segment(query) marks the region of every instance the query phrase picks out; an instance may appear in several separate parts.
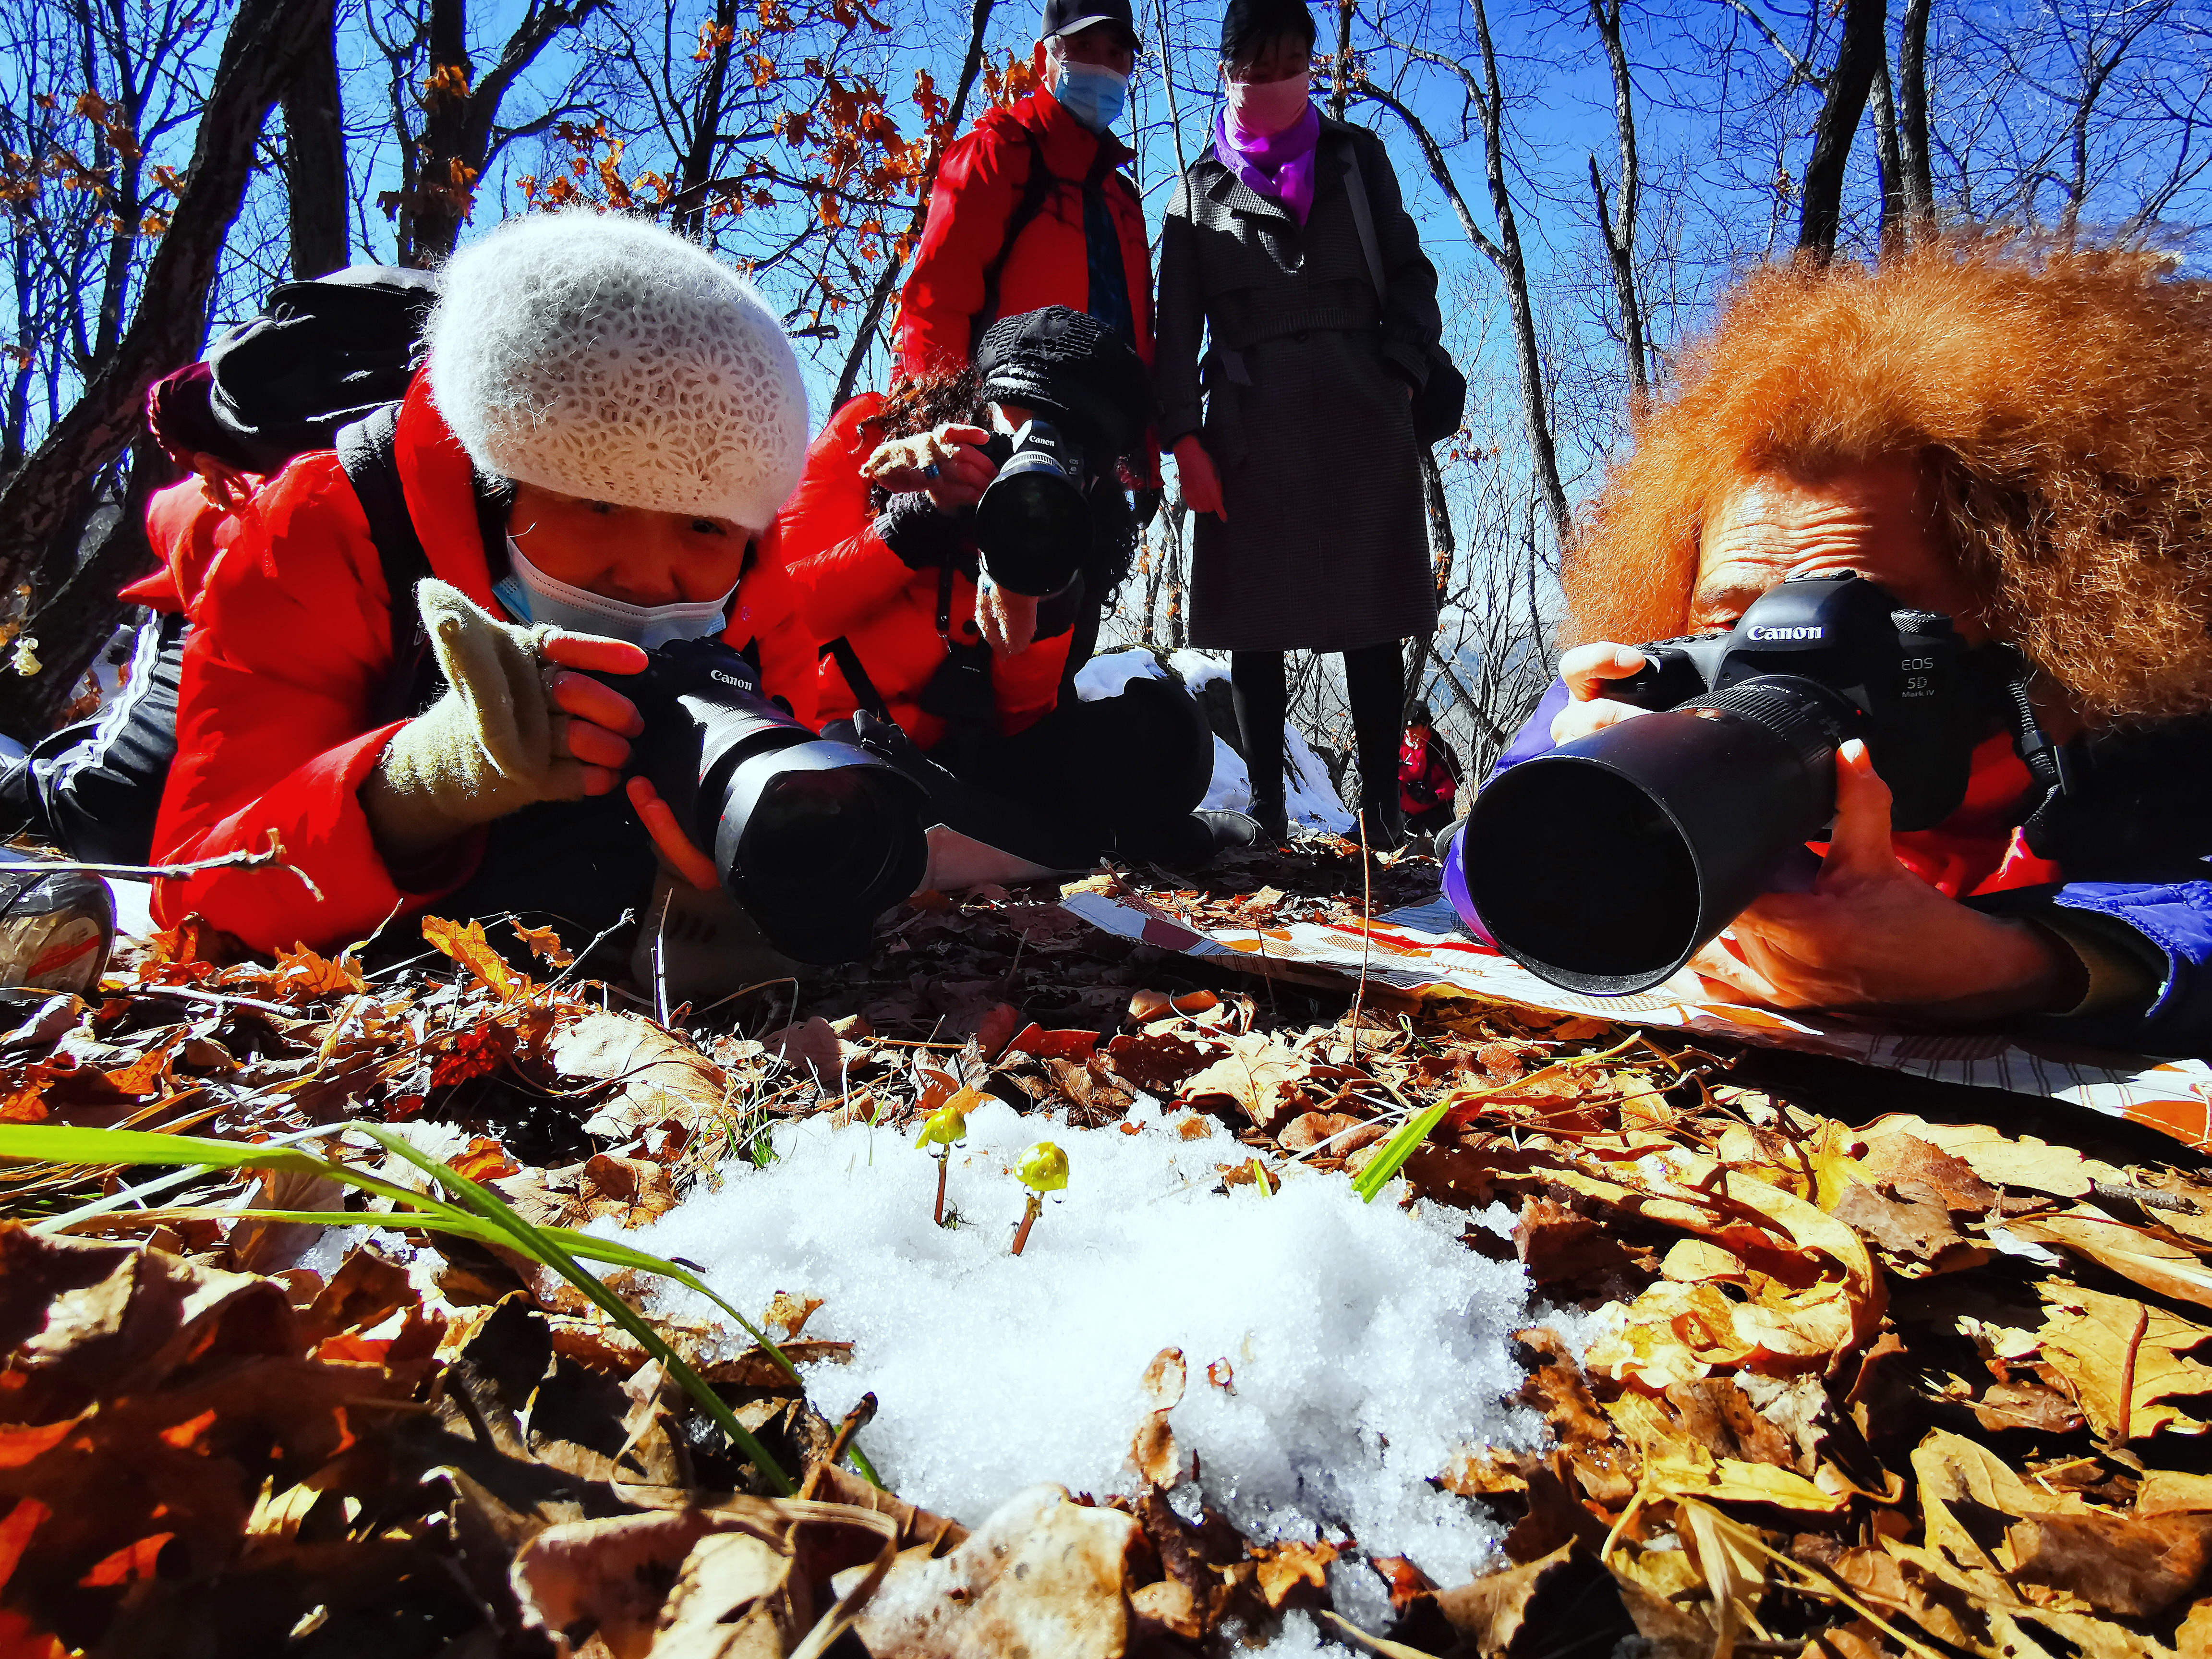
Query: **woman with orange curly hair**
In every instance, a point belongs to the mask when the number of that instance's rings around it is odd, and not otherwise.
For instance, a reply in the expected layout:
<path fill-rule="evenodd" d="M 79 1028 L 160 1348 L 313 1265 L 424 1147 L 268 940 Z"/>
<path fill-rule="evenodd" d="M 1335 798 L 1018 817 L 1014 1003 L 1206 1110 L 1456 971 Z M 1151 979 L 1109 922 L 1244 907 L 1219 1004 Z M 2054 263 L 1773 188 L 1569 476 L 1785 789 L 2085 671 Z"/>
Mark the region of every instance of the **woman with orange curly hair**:
<path fill-rule="evenodd" d="M 2178 279 L 2150 256 L 2058 252 L 1987 237 L 1942 242 L 1865 267 L 1767 267 L 1746 278 L 1682 363 L 1675 391 L 1636 419 L 1633 453 L 1609 473 L 1563 571 L 1573 639 L 1553 690 L 1499 763 L 1500 768 L 1642 712 L 1603 693 L 1644 663 L 1631 642 L 1725 628 L 1785 574 L 1860 572 L 1910 606 L 1949 614 L 1968 643 L 2008 643 L 2027 662 L 2038 720 L 2067 755 L 2063 793 L 2036 784 L 2006 731 L 1985 732 L 1965 805 L 1933 830 L 1891 834 L 1888 791 L 1855 743 L 1838 757 L 1837 822 L 1817 885 L 1760 898 L 1692 966 L 1727 995 L 1777 1007 L 1869 1010 L 1941 1024 L 2064 1015 L 2069 1036 L 2164 1053 L 2212 1049 L 2212 284 Z"/>

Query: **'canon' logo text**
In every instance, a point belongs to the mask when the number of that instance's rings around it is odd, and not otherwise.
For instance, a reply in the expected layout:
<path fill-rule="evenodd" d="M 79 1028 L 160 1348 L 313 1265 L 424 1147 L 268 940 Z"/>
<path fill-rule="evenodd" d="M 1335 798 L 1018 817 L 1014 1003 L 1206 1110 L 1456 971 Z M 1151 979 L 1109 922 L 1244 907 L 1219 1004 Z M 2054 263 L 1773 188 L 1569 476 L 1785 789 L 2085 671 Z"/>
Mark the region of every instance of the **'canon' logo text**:
<path fill-rule="evenodd" d="M 1748 630 L 1748 638 L 1754 641 L 1771 641 L 1817 640 L 1824 637 L 1824 628 L 1820 626 L 1774 627 L 1768 626 L 1755 626 Z"/>

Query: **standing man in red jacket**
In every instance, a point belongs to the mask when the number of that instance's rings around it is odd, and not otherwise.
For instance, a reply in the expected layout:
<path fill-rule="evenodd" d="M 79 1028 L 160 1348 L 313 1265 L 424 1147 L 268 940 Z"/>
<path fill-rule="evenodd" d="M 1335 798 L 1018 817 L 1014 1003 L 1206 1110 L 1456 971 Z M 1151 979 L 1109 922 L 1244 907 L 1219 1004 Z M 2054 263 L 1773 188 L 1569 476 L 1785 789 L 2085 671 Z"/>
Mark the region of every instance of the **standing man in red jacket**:
<path fill-rule="evenodd" d="M 1122 167 L 1133 153 L 1109 131 L 1123 110 L 1139 40 L 1128 0 L 1046 0 L 1034 62 L 1041 88 L 1008 107 L 992 110 L 945 153 L 936 177 L 921 243 L 902 298 L 897 368 L 912 380 L 963 369 L 993 320 L 1059 304 L 1097 318 L 1133 349 L 1149 369 L 1153 356 L 1151 270 L 1142 206 Z"/>

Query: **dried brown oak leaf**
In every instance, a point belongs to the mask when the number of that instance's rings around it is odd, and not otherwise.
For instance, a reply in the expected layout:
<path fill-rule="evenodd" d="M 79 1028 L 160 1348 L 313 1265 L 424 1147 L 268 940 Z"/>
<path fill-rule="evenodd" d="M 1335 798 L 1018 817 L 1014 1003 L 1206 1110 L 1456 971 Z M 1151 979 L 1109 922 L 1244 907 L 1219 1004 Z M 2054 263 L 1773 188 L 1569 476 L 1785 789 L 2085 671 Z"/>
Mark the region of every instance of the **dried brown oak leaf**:
<path fill-rule="evenodd" d="M 1290 1093 L 1310 1073 L 1310 1065 L 1274 1036 L 1254 1033 L 1228 1038 L 1228 1053 L 1187 1080 L 1180 1091 L 1182 1100 L 1194 1103 L 1210 1097 L 1225 1097 L 1243 1109 L 1255 1127 L 1269 1130 L 1291 1105 Z"/>
<path fill-rule="evenodd" d="M 527 1628 L 539 1630 L 560 1655 L 602 1653 L 620 1659 L 771 1659 L 792 1652 L 820 1621 L 834 1625 L 866 1601 L 891 1564 L 898 1528 L 892 1517 L 850 1505 L 736 1497 L 711 1510 L 683 1510 L 565 1523 L 545 1528 L 518 1549 L 508 1576 Z M 818 1590 L 836 1575 L 858 1570 L 833 1607 L 821 1607 Z"/>
<path fill-rule="evenodd" d="M 1599 1220 L 1570 1210 L 1545 1196 L 1532 1194 L 1525 1199 L 1512 1236 L 1516 1251 L 1533 1282 L 1540 1286 L 1607 1274 L 1629 1265 L 1631 1254 Z"/>
<path fill-rule="evenodd" d="M 639 1018 L 605 1012 L 587 1012 L 557 1029 L 548 1047 L 553 1068 L 561 1078 L 572 1083 L 611 1082 L 616 1085 L 585 1127 L 588 1133 L 620 1143 L 660 1122 L 672 1121 L 695 1133 L 718 1119 L 732 1086 L 727 1073 L 690 1045 Z"/>
<path fill-rule="evenodd" d="M 1164 1489 L 1176 1485 L 1182 1478 L 1181 1458 L 1168 1419 L 1170 1412 L 1182 1399 L 1187 1384 L 1187 1364 L 1181 1349 L 1171 1347 L 1161 1350 L 1148 1364 L 1140 1385 L 1147 1409 L 1132 1440 L 1131 1460 L 1142 1480 L 1152 1487 Z"/>
<path fill-rule="evenodd" d="M 1995 1452 L 1960 1436 L 1932 1433 L 1911 1455 L 1922 1503 L 1926 1543 L 1917 1547 L 1892 1540 L 1886 1547 L 1901 1562 L 1966 1594 L 2003 1651 L 2050 1651 L 2019 1629 L 2019 1620 L 2027 1620 L 2097 1659 L 2149 1659 L 2172 1650 L 2100 1615 L 2102 1605 L 2072 1585 L 2034 1582 L 2020 1574 L 2019 1547 L 2044 1551 L 2044 1522 L 2083 1519 L 2097 1514 L 2071 1492 L 2051 1492 L 2019 1477 Z M 2106 1583 L 2086 1585 L 2117 1605 L 2157 1591 L 2152 1573 L 2130 1585 L 2124 1572 L 2115 1571 Z M 2056 1528 L 2041 1571 L 2070 1577 Z M 2007 1639 L 2016 1632 L 2031 1644 L 2014 1650 Z"/>
<path fill-rule="evenodd" d="M 1882 1278 L 1860 1235 L 1808 1201 L 1701 1155 L 1676 1152 L 1647 1157 L 1632 1169 L 1615 1165 L 1620 1182 L 1561 1170 L 1553 1180 L 1607 1206 L 1711 1239 L 1754 1267 L 1769 1261 L 1775 1270 L 1747 1300 L 1731 1299 L 1717 1283 L 1684 1285 L 1662 1280 L 1628 1305 L 1626 1323 L 1591 1345 L 1584 1364 L 1619 1381 L 1637 1380 L 1654 1389 L 1741 1365 L 1778 1373 L 1825 1370 L 1862 1346 L 1877 1328 L 1887 1300 Z"/>
<path fill-rule="evenodd" d="M 1911 1198 L 1887 1196 L 1872 1185 L 1852 1184 L 1838 1199 L 1831 1213 L 1852 1227 L 1881 1251 L 1886 1266 L 1902 1279 L 1916 1279 L 1984 1265 L 1991 1258 L 1991 1250 L 1972 1243 L 1954 1224 L 1950 1210 L 1925 1187 L 1915 1187 Z"/>
<path fill-rule="evenodd" d="M 1221 1044 L 1209 1038 L 1200 1040 L 1171 1030 L 1118 1035 L 1106 1046 L 1106 1060 L 1117 1075 L 1133 1086 L 1159 1097 L 1173 1094 L 1186 1079 L 1204 1069 L 1223 1052 Z"/>
<path fill-rule="evenodd" d="M 2212 1393 L 2212 1367 L 2191 1356 L 2212 1344 L 2212 1330 L 2130 1297 L 2111 1296 L 2062 1282 L 2045 1281 L 2037 1287 L 2048 1309 L 2045 1324 L 2031 1336 L 2044 1362 L 2063 1381 L 2100 1438 L 2109 1442 L 2143 1438 L 2162 1431 L 2191 1435 L 2205 1433 L 2208 1424 L 2194 1413 L 2207 1409 L 2195 1396 Z M 2130 1383 L 2123 1400 L 2123 1378 Z"/>
<path fill-rule="evenodd" d="M 2006 1224 L 2009 1232 L 2031 1242 L 2054 1245 L 2103 1267 L 2156 1293 L 2204 1307 L 2212 1307 L 2212 1274 L 2194 1250 L 2138 1227 L 2118 1222 L 2098 1210 L 2080 1206 L 2063 1214 L 2014 1219 Z"/>
<path fill-rule="evenodd" d="M 995 1510 L 951 1554 L 933 1559 L 921 1547 L 902 1551 L 858 1620 L 857 1633 L 872 1659 L 992 1659 L 1019 1652 L 1063 1659 L 1121 1659 L 1130 1637 L 1130 1559 L 1144 1534 L 1135 1519 L 1117 1510 L 1076 1504 L 1063 1487 L 1048 1485 L 1027 1488 Z"/>

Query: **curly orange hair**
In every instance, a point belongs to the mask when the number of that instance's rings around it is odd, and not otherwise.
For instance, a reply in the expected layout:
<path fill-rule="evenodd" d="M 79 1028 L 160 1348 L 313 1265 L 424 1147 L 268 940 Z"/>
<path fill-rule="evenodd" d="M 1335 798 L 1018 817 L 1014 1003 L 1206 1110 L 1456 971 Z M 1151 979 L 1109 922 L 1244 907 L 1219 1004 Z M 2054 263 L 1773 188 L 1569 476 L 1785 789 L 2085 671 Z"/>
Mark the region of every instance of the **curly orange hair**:
<path fill-rule="evenodd" d="M 1952 557 L 1989 606 L 1993 626 L 2105 722 L 2161 717 L 2212 708 L 2212 283 L 2172 279 L 2157 257 L 2108 252 L 2060 253 L 1986 236 L 1950 240 L 1885 258 L 1879 267 L 1769 265 L 1742 280 L 1707 335 L 1682 356 L 1675 391 L 1635 418 L 1633 452 L 1612 468 L 1571 550 L 1562 574 L 1575 636 L 1633 641 L 1680 634 L 1686 628 L 1704 517 L 1747 477 L 1766 472 L 1808 483 L 1883 457 L 1919 456 L 1933 480 Z"/>

